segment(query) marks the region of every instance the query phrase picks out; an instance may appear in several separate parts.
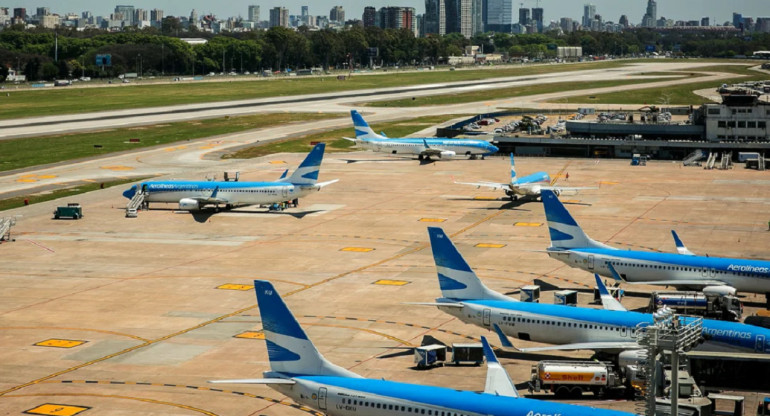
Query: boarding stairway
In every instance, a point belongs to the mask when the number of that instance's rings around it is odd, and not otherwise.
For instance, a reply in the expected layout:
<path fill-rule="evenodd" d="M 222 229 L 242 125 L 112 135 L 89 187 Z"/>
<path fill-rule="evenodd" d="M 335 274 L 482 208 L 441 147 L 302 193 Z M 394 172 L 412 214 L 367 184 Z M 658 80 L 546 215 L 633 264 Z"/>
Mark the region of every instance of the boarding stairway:
<path fill-rule="evenodd" d="M 0 219 L 0 241 L 11 241 L 11 233 L 10 231 L 12 226 L 16 225 L 16 219 L 13 217 L 5 217 Z"/>
<path fill-rule="evenodd" d="M 732 157 L 732 152 L 724 152 L 721 156 L 720 162 L 719 169 L 724 170 L 731 169 L 733 168 Z"/>
<path fill-rule="evenodd" d="M 683 161 L 683 166 L 700 166 L 700 161 L 706 157 L 706 153 L 702 149 L 697 149 L 688 155 Z"/>
<path fill-rule="evenodd" d="M 138 213 L 145 201 L 146 193 L 142 192 L 136 192 L 132 198 L 128 203 L 126 207 L 126 212 L 125 216 L 128 218 L 133 218 L 137 217 Z"/>
<path fill-rule="evenodd" d="M 714 152 L 710 152 L 707 159 L 704 169 L 714 169 L 715 166 L 718 153 Z"/>

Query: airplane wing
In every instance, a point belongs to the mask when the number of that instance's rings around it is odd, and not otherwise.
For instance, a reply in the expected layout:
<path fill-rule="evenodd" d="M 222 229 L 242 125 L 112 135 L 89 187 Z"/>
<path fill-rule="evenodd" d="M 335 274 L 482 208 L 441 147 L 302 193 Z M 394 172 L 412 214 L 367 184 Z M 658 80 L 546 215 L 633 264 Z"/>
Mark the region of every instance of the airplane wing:
<path fill-rule="evenodd" d="M 218 197 L 219 186 L 217 186 L 209 197 L 198 197 L 190 198 L 197 201 L 202 206 L 208 204 L 225 204 L 229 203 L 229 200 L 222 198 Z"/>
<path fill-rule="evenodd" d="M 600 294 L 602 303 L 604 308 L 608 310 L 623 311 L 627 311 L 627 309 L 616 299 L 611 295 L 602 281 L 598 274 L 595 274 L 595 277 Z"/>
<path fill-rule="evenodd" d="M 484 392 L 490 394 L 501 396 L 518 398 L 520 395 L 506 371 L 499 362 L 491 347 L 483 335 L 481 339 L 484 352 L 487 363 L 487 372 L 485 388 Z"/>
<path fill-rule="evenodd" d="M 676 247 L 677 247 L 677 251 L 679 254 L 693 256 L 696 254 L 692 252 L 682 243 L 682 242 L 678 235 L 677 234 L 674 230 L 671 230 L 672 235 L 674 239 Z"/>
<path fill-rule="evenodd" d="M 347 137 L 343 137 L 341 138 L 355 143 L 355 142 L 359 141 L 356 139 Z"/>
<path fill-rule="evenodd" d="M 656 280 L 634 281 L 629 281 L 620 275 L 616 270 L 612 264 L 608 264 L 608 267 L 614 279 L 628 284 L 643 285 L 650 285 L 681 286 L 687 287 L 694 286 L 699 286 L 703 287 L 710 286 L 732 286 L 728 283 L 720 280 L 710 279 L 670 280 Z"/>
<path fill-rule="evenodd" d="M 498 183 L 490 182 L 462 182 L 454 181 L 455 184 L 459 184 L 475 186 L 478 188 L 483 187 L 487 187 L 496 190 L 509 189 L 509 184 Z"/>
<path fill-rule="evenodd" d="M 289 379 L 275 378 L 266 378 L 262 379 L 242 379 L 220 380 L 209 380 L 208 383 L 217 384 L 277 384 L 292 385 L 297 383 L 293 380 Z"/>
<path fill-rule="evenodd" d="M 559 345 L 555 345 L 544 347 L 518 348 L 513 345 L 497 324 L 493 324 L 493 327 L 499 338 L 502 346 L 507 349 L 511 349 L 522 352 L 531 352 L 557 350 L 603 350 L 607 349 L 612 350 L 639 349 L 639 344 L 635 342 L 594 342 L 576 343 Z"/>
<path fill-rule="evenodd" d="M 452 303 L 432 302 L 409 302 L 405 303 L 401 303 L 403 304 L 423 306 L 438 306 L 454 308 L 463 308 L 464 306 L 463 304 L 459 303 Z"/>
<path fill-rule="evenodd" d="M 568 193 L 572 193 L 572 192 L 576 193 L 581 190 L 600 189 L 597 187 L 574 187 L 552 186 L 546 185 L 544 186 L 540 186 L 540 190 L 549 190 L 561 194 Z"/>

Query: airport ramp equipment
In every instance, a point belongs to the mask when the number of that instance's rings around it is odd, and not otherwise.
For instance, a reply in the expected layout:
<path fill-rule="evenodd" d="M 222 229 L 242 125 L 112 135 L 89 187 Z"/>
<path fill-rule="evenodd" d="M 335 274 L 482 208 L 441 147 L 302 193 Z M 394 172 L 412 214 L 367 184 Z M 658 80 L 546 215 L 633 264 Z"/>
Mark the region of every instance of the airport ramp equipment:
<path fill-rule="evenodd" d="M 695 166 L 699 165 L 699 162 L 706 157 L 706 153 L 701 149 L 697 149 L 689 154 L 683 161 L 683 166 Z"/>
<path fill-rule="evenodd" d="M 710 152 L 707 159 L 704 169 L 713 169 L 715 165 L 717 156 L 718 154 L 715 152 Z"/>
<path fill-rule="evenodd" d="M 721 156 L 720 162 L 719 169 L 724 170 L 730 169 L 733 167 L 732 160 L 732 152 L 723 152 Z"/>
<path fill-rule="evenodd" d="M 126 218 L 133 218 L 137 217 L 138 211 L 141 207 L 144 202 L 147 193 L 141 192 L 136 192 L 129 202 L 127 203 L 126 210 Z"/>
<path fill-rule="evenodd" d="M 10 231 L 12 226 L 16 225 L 16 219 L 13 217 L 5 217 L 0 219 L 0 241 L 10 241 L 10 237 L 11 233 Z"/>

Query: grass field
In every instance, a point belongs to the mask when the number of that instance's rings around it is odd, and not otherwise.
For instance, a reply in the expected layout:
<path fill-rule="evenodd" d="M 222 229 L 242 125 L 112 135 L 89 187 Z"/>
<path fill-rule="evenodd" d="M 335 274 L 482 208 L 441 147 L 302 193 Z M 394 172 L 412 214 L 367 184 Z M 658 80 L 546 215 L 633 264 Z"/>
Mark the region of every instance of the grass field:
<path fill-rule="evenodd" d="M 343 139 L 352 135 L 352 128 L 346 128 L 323 132 L 246 148 L 223 156 L 223 158 L 233 158 L 244 159 L 260 157 L 275 153 L 288 152 L 295 152 L 302 153 L 309 152 L 312 147 L 311 142 L 322 142 L 327 143 L 326 152 L 334 152 L 355 151 L 353 142 Z M 372 125 L 374 131 L 384 131 L 391 137 L 402 137 L 423 129 L 429 126 L 441 123 L 451 118 L 462 117 L 454 115 L 450 116 L 430 116 Z"/>
<path fill-rule="evenodd" d="M 669 86 L 665 88 L 654 88 L 584 96 L 577 96 L 560 99 L 559 103 L 594 104 L 655 104 L 692 105 L 696 106 L 711 102 L 711 101 L 692 92 L 696 90 L 711 88 L 715 89 L 722 84 L 730 84 L 768 79 L 767 75 L 748 69 L 750 66 L 734 66 L 718 66 L 698 68 L 697 70 L 678 74 L 685 74 L 689 77 L 696 76 L 699 71 L 713 71 L 724 72 L 732 74 L 721 80 Z"/>
<path fill-rule="evenodd" d="M 142 85 L 132 84 L 85 88 L 67 87 L 36 90 L 8 91 L 0 97 L 0 119 L 94 112 L 100 111 L 250 99 L 375 88 L 395 88 L 412 85 L 442 82 L 469 81 L 506 76 L 520 76 L 588 69 L 615 68 L 635 61 L 606 61 L 602 62 L 561 65 L 508 66 L 484 70 L 428 71 L 370 75 L 355 75 L 344 81 L 339 81 L 333 76 L 308 78 L 296 77 L 230 82 L 184 82 L 169 84 L 156 84 Z"/>
<path fill-rule="evenodd" d="M 141 177 L 98 183 L 91 183 L 45 192 L 21 196 L 0 200 L 0 211 L 23 207 L 25 199 L 28 200 L 29 204 L 33 204 L 52 200 L 76 195 L 96 190 L 103 188 L 107 188 L 133 182 L 140 181 L 148 177 Z M 84 217 L 88 214 L 84 212 Z"/>
<path fill-rule="evenodd" d="M 289 123 L 297 121 L 308 121 L 342 117 L 344 114 L 297 113 L 291 114 L 277 113 L 269 116 L 257 115 L 219 118 L 128 128 L 115 129 L 92 132 L 17 139 L 0 141 L 0 171 L 5 171 L 111 153 L 195 139 Z M 139 143 L 131 143 L 130 139 L 138 139 Z"/>
<path fill-rule="evenodd" d="M 586 89 L 656 82 L 665 79 L 638 79 L 636 80 L 623 80 L 580 82 L 566 82 L 521 86 L 506 88 L 492 89 L 456 94 L 449 94 L 395 100 L 370 102 L 363 105 L 375 107 L 412 107 L 477 102 L 551 93 L 568 90 Z"/>

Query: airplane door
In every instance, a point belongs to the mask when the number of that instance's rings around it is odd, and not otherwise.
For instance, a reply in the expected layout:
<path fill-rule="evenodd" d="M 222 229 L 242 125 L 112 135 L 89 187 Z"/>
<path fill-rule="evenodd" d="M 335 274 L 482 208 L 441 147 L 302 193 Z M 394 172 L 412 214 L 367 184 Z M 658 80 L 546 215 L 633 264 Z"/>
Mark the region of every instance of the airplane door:
<path fill-rule="evenodd" d="M 490 326 L 491 324 L 491 310 L 489 309 L 484 309 L 483 312 L 483 325 L 486 326 Z"/>
<path fill-rule="evenodd" d="M 284 186 L 283 188 L 282 186 L 282 196 L 285 198 L 289 197 L 288 196 L 288 187 Z"/>
<path fill-rule="evenodd" d="M 756 340 L 755 348 L 755 352 L 760 353 L 764 352 L 765 336 L 763 335 L 757 335 Z"/>
<path fill-rule="evenodd" d="M 627 328 L 623 326 L 624 327 L 621 327 L 620 333 L 622 337 L 626 337 L 628 334 Z"/>
<path fill-rule="evenodd" d="M 714 276 L 715 278 L 715 269 L 711 268 L 709 270 L 709 276 L 713 278 Z"/>
<path fill-rule="evenodd" d="M 589 270 L 593 270 L 594 268 L 594 257 L 593 255 L 589 255 L 588 258 L 588 268 Z"/>
<path fill-rule="evenodd" d="M 325 387 L 320 387 L 318 393 L 318 405 L 319 409 L 324 410 L 328 409 L 327 408 L 327 388 Z"/>

